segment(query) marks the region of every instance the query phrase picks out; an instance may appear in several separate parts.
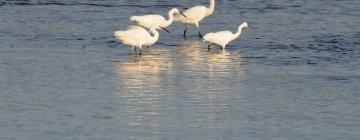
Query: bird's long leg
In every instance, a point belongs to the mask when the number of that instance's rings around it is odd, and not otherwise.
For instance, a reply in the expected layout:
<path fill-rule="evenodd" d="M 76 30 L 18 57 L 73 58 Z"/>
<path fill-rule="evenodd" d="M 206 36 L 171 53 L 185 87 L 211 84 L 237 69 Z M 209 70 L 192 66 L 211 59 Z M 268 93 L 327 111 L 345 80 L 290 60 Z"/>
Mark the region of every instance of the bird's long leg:
<path fill-rule="evenodd" d="M 198 34 L 199 32 L 199 38 L 203 38 L 203 36 L 200 31 L 199 29 Z"/>
<path fill-rule="evenodd" d="M 134 50 L 136 54 L 137 52 L 137 47 L 134 47 Z"/>
<path fill-rule="evenodd" d="M 187 24 L 186 27 L 184 31 L 183 37 L 184 37 L 185 40 L 186 38 L 186 34 L 189 27 Z"/>
<path fill-rule="evenodd" d="M 199 38 L 203 38 L 203 36 L 200 31 L 199 23 L 197 21 L 196 26 L 198 30 L 198 32 Z"/>
<path fill-rule="evenodd" d="M 141 57 L 142 53 L 142 46 L 140 46 L 139 49 L 139 54 Z"/>

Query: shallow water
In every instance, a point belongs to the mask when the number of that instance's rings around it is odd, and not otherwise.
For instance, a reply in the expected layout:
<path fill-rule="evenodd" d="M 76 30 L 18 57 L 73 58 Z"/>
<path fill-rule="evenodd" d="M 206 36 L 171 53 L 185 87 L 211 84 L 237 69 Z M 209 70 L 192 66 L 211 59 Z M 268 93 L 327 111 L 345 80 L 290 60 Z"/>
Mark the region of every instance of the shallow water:
<path fill-rule="evenodd" d="M 189 33 L 190 37 L 185 42 L 182 38 L 183 25 L 175 24 L 169 27 L 171 34 L 161 31 L 159 43 L 144 51 L 142 56 L 129 56 L 127 47 L 119 44 L 112 36 L 113 31 L 126 28 L 129 24 L 128 17 L 135 14 L 156 13 L 165 13 L 173 7 L 183 8 L 201 3 L 207 4 L 206 0 L 187 1 L 111 0 L 1 0 L 0 6 L 0 140 L 27 140 L 56 139 L 96 140 L 101 139 L 174 140 L 270 140 L 303 140 L 307 139 L 326 140 L 336 139 L 353 140 L 360 138 L 360 23 L 360 1 L 356 0 L 291 0 L 254 0 L 248 1 L 218 0 L 215 14 L 203 21 L 200 27 L 203 33 L 220 30 L 235 30 L 239 23 L 247 21 L 254 29 L 244 31 L 241 38 L 231 43 L 225 51 L 215 49 L 209 52 L 204 43 L 198 40 L 194 29 Z"/>

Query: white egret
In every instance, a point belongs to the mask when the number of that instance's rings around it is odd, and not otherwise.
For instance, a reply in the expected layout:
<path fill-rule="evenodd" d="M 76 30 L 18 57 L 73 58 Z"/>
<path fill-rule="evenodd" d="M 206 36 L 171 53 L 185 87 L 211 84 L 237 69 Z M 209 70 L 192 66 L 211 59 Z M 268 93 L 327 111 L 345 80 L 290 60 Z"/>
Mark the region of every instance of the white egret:
<path fill-rule="evenodd" d="M 216 44 L 217 45 L 221 46 L 222 49 L 225 49 L 226 45 L 230 42 L 234 40 L 240 36 L 243 28 L 249 28 L 249 27 L 248 23 L 244 22 L 239 26 L 237 32 L 235 33 L 230 32 L 232 31 L 223 31 L 212 33 L 207 33 L 204 37 L 204 41 L 209 42 L 208 50 L 209 49 L 211 49 L 211 46 Z"/>
<path fill-rule="evenodd" d="M 196 26 L 198 30 L 199 36 L 201 39 L 202 35 L 200 31 L 199 22 L 200 22 L 206 17 L 210 16 L 214 12 L 215 4 L 215 0 L 210 0 L 210 4 L 209 7 L 201 6 L 196 6 L 188 9 L 183 12 L 183 13 L 186 17 L 181 16 L 177 15 L 175 17 L 174 22 L 178 22 L 181 23 L 186 24 L 186 27 L 184 31 L 184 38 L 186 38 L 186 33 L 189 27 L 192 25 Z"/>
<path fill-rule="evenodd" d="M 175 8 L 174 8 L 170 10 L 168 14 L 169 18 L 167 21 L 163 16 L 154 14 L 151 15 L 135 16 L 130 17 L 130 20 L 137 23 L 139 25 L 145 28 L 151 29 L 149 28 L 153 27 L 156 27 L 156 29 L 160 29 L 160 28 L 168 32 L 170 32 L 165 28 L 167 27 L 173 23 L 174 18 L 174 14 L 176 14 L 176 13 L 184 16 L 180 11 L 179 9 Z"/>
<path fill-rule="evenodd" d="M 155 27 L 153 27 L 150 29 L 150 33 L 145 29 L 139 26 L 130 26 L 127 30 L 119 31 L 115 31 L 114 34 L 115 37 L 124 44 L 130 46 L 131 48 L 130 53 L 131 55 L 131 50 L 134 48 L 136 52 L 136 48 L 139 48 L 140 52 L 140 56 L 141 54 L 142 45 L 143 46 L 150 46 L 156 43 L 159 37 L 159 34 Z"/>

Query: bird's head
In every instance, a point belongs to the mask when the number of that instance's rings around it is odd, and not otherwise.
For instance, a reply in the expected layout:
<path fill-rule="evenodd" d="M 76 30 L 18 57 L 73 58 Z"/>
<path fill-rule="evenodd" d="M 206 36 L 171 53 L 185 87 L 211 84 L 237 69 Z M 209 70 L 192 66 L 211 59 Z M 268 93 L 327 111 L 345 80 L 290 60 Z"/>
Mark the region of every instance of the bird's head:
<path fill-rule="evenodd" d="M 251 28 L 247 22 L 242 23 L 239 27 L 240 28 L 247 28 L 251 29 Z"/>
<path fill-rule="evenodd" d="M 130 21 L 136 21 L 138 18 L 138 16 L 131 16 L 130 19 Z"/>
<path fill-rule="evenodd" d="M 174 8 L 170 10 L 170 13 L 175 14 L 176 13 L 180 13 L 180 10 L 178 8 Z"/>
<path fill-rule="evenodd" d="M 187 16 L 185 15 L 177 8 L 172 8 L 174 9 L 171 9 L 169 13 L 172 15 L 177 14 L 179 14 L 185 17 Z"/>

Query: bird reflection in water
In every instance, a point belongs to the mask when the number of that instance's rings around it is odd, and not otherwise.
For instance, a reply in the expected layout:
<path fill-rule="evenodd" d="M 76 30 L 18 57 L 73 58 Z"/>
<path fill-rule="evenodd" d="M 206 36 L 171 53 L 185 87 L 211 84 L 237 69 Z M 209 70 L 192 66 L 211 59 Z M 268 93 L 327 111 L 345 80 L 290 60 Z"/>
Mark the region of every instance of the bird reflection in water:
<path fill-rule="evenodd" d="M 183 63 L 189 71 L 197 73 L 207 71 L 209 78 L 216 76 L 228 76 L 232 74 L 236 73 L 236 76 L 240 76 L 245 74 L 245 70 L 241 67 L 242 57 L 240 53 L 236 52 L 229 52 L 225 50 L 214 50 L 208 51 L 202 42 L 198 41 L 183 41 L 177 51 L 180 55 Z"/>
<path fill-rule="evenodd" d="M 160 86 L 161 80 L 160 76 L 163 74 L 170 73 L 172 68 L 172 63 L 166 53 L 164 53 L 160 50 L 156 50 L 148 54 L 141 57 L 130 57 L 129 60 L 118 63 L 115 70 L 120 79 L 122 87 L 129 89 L 140 90 L 147 90 L 158 87 Z"/>
<path fill-rule="evenodd" d="M 166 53 L 162 52 L 164 50 L 155 49 L 150 52 L 140 57 L 135 57 L 131 56 L 128 60 L 120 62 L 116 65 L 115 69 L 115 73 L 117 74 L 119 82 L 119 92 L 118 94 L 123 103 L 126 105 L 126 110 L 124 113 L 128 115 L 122 119 L 126 120 L 128 127 L 128 132 L 134 134 L 139 133 L 138 130 L 146 129 L 155 127 L 159 125 L 158 122 L 159 114 L 160 116 L 162 111 L 166 106 L 167 100 L 163 100 L 169 97 L 169 92 L 163 91 L 165 85 L 163 79 L 167 79 L 167 75 L 171 75 L 172 67 L 172 62 Z M 141 136 L 138 137 L 141 139 Z"/>
<path fill-rule="evenodd" d="M 127 115 L 122 118 L 127 122 L 129 134 L 134 134 L 135 139 L 143 139 L 147 138 L 156 139 L 161 139 L 161 135 L 172 130 L 167 129 L 178 130 L 172 125 L 179 120 L 186 120 L 175 126 L 183 128 L 199 128 L 199 127 L 211 129 L 215 128 L 227 131 L 231 131 L 230 126 L 226 121 L 226 116 L 218 112 L 228 108 L 228 104 L 217 104 L 218 101 L 227 100 L 227 95 L 223 91 L 237 92 L 240 87 L 233 87 L 231 83 L 235 81 L 228 81 L 228 79 L 245 74 L 241 66 L 241 55 L 237 53 L 219 50 L 215 50 L 208 52 L 206 45 L 199 41 L 184 41 L 174 47 L 174 50 L 167 48 L 163 50 L 157 48 L 146 54 L 141 57 L 130 57 L 128 60 L 118 63 L 115 70 L 119 81 L 119 95 L 121 102 L 125 104 L 126 108 L 124 113 Z M 155 134 L 150 137 L 140 134 L 144 134 L 143 130 L 148 130 L 145 134 Z"/>

